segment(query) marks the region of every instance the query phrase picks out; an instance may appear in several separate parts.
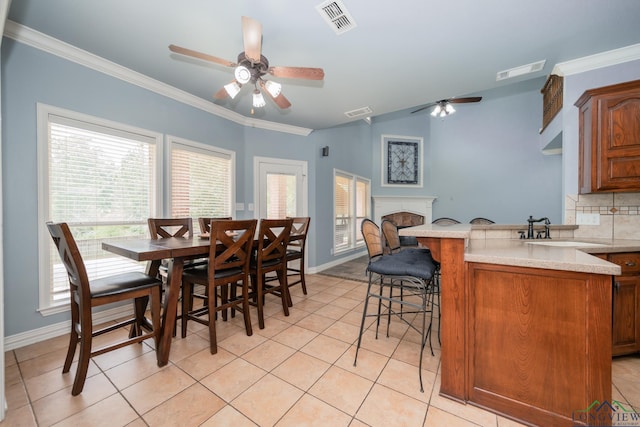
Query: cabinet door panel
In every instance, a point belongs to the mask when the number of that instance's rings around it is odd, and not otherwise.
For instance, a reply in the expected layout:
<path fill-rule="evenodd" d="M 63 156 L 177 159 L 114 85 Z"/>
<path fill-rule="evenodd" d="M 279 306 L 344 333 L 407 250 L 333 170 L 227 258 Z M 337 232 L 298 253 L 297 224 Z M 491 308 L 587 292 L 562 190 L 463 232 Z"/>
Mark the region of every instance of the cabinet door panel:
<path fill-rule="evenodd" d="M 640 350 L 640 327 L 638 318 L 639 314 L 640 290 L 639 281 L 636 276 L 623 276 L 614 278 L 613 297 L 613 326 L 612 333 L 613 355 L 618 355 L 636 352 Z"/>

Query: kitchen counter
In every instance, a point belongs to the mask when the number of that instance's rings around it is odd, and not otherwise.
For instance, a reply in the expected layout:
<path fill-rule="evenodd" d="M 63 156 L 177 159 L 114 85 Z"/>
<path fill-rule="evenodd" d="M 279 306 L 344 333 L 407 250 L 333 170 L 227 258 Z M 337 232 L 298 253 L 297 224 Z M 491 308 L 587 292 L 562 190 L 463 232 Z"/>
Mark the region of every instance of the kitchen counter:
<path fill-rule="evenodd" d="M 448 238 L 465 240 L 464 261 L 548 269 L 612 275 L 620 275 L 620 267 L 590 254 L 629 252 L 640 252 L 640 240 L 618 239 L 599 239 L 593 238 L 585 239 L 563 238 L 541 239 L 473 238 L 474 232 L 479 229 L 486 230 L 497 226 L 478 226 L 466 224 L 458 224 L 446 226 L 430 224 L 400 229 L 398 233 L 402 236 L 411 236 L 425 238 Z M 547 246 L 560 242 L 572 242 L 577 242 L 578 247 L 564 246 Z M 520 229 L 524 226 L 505 226 L 511 229 Z M 567 226 L 574 230 L 576 226 Z"/>
<path fill-rule="evenodd" d="M 551 426 L 585 425 L 584 421 L 574 418 L 596 401 L 611 401 L 612 276 L 621 274 L 620 267 L 593 255 L 620 252 L 640 252 L 640 240 L 572 239 L 574 226 L 552 226 L 552 239 L 518 239 L 518 232 L 527 226 L 485 226 L 481 228 L 467 224 L 444 226 L 429 224 L 401 229 L 400 235 L 417 237 L 419 243 L 430 248 L 435 259 L 441 262 L 440 296 L 441 368 L 440 394 L 449 398 L 482 407 L 527 424 Z"/>

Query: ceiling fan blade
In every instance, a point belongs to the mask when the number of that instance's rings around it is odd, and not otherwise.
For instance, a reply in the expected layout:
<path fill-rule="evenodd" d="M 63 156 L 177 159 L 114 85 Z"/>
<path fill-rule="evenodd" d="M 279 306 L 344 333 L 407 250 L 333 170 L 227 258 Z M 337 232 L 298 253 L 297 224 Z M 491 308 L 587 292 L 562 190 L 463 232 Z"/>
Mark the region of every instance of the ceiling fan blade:
<path fill-rule="evenodd" d="M 231 67 L 235 67 L 237 64 L 227 60 L 203 53 L 182 47 L 171 44 L 169 48 L 172 52 L 184 55 L 211 62 L 219 64 L 224 66 Z"/>
<path fill-rule="evenodd" d="M 291 105 L 290 101 L 281 93 L 276 97 L 272 97 L 272 98 L 277 105 L 282 109 L 286 109 L 290 107 Z"/>
<path fill-rule="evenodd" d="M 214 94 L 214 98 L 217 99 L 223 99 L 227 97 L 228 96 L 228 92 L 226 90 L 224 86 L 221 89 Z"/>
<path fill-rule="evenodd" d="M 244 52 L 247 58 L 254 62 L 259 62 L 261 58 L 262 27 L 259 21 L 242 15 L 242 27 L 244 46 Z"/>
<path fill-rule="evenodd" d="M 265 86 L 265 82 L 261 79 L 260 84 L 260 85 L 263 90 L 263 92 L 267 94 L 281 109 L 286 109 L 290 107 L 291 105 L 290 101 L 280 92 L 278 95 L 274 97 L 266 88 Z"/>
<path fill-rule="evenodd" d="M 431 107 L 437 104 L 438 103 L 431 103 L 417 109 L 411 112 L 411 114 L 422 111 Z"/>
<path fill-rule="evenodd" d="M 450 103 L 472 103 L 481 101 L 482 97 L 467 97 L 465 98 L 452 98 L 446 101 Z"/>
<path fill-rule="evenodd" d="M 316 80 L 323 80 L 324 76 L 324 72 L 322 68 L 296 67 L 275 66 L 269 68 L 268 73 L 276 77 L 291 78 L 299 79 Z"/>

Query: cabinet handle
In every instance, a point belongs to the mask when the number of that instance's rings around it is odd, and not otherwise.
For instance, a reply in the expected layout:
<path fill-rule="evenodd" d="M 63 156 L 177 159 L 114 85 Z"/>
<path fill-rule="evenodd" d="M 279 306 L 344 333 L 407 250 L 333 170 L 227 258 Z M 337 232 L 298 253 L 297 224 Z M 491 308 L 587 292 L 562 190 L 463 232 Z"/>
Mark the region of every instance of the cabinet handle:
<path fill-rule="evenodd" d="M 615 289 L 616 293 L 619 293 L 620 287 L 620 282 L 616 281 L 614 284 Z"/>
<path fill-rule="evenodd" d="M 636 262 L 631 261 L 627 261 L 626 260 L 625 265 L 629 267 L 634 267 L 636 266 Z"/>

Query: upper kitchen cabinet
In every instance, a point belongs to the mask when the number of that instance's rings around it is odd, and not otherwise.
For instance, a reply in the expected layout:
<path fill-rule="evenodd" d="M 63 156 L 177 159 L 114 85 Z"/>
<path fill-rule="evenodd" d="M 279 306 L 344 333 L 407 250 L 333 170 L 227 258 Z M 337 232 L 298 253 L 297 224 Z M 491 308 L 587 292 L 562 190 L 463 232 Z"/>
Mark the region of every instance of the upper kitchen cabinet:
<path fill-rule="evenodd" d="M 574 104 L 579 108 L 579 150 L 580 154 L 579 175 L 580 193 L 617 192 L 640 192 L 640 80 L 587 90 Z"/>

